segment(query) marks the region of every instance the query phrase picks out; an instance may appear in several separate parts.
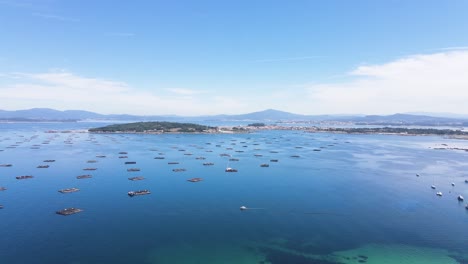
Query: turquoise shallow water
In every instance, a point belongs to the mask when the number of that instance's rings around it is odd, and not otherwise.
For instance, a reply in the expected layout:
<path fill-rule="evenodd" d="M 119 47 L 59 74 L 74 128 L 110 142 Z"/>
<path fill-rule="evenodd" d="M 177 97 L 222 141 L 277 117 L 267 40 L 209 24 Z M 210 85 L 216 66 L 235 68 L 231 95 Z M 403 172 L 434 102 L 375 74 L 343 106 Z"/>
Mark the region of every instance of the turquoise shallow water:
<path fill-rule="evenodd" d="M 460 193 L 468 198 L 468 169 L 468 152 L 431 149 L 442 144 L 453 146 L 468 145 L 468 142 L 434 137 L 414 137 L 367 135 L 314 134 L 290 131 L 269 131 L 252 134 L 196 135 L 111 135 L 80 133 L 43 133 L 50 129 L 71 129 L 91 127 L 97 124 L 1 124 L 0 132 L 0 164 L 11 163 L 12 167 L 0 167 L 0 184 L 8 189 L 0 193 L 0 202 L 4 207 L 0 212 L 0 263 L 372 263 L 468 263 L 468 210 L 455 199 Z M 76 207 L 85 210 L 78 214 L 64 217 L 54 214 L 58 209 Z M 129 198 L 127 191 L 149 189 L 151 195 Z M 80 188 L 79 192 L 61 195 L 57 190 L 72 187 Z M 35 168 L 47 159 L 56 159 L 47 169 Z M 15 180 L 18 175 L 34 175 L 32 180 Z M 145 180 L 133 182 L 126 179 L 133 176 L 144 176 Z M 91 179 L 77 180 L 76 175 L 93 174 Z M 229 162 L 221 153 L 226 153 L 240 160 Z M 238 169 L 238 173 L 224 173 L 226 166 Z M 202 177 L 203 182 L 191 183 L 186 179 Z M 131 167 L 141 168 L 141 172 L 126 172 Z M 262 209 L 240 211 L 240 206 Z M 127 159 L 119 158 L 121 151 L 128 152 Z M 185 172 L 172 172 L 173 168 L 185 168 Z M 96 171 L 82 171 L 87 167 L 97 167 Z M 435 191 L 443 191 L 444 197 L 436 197 Z M 136 161 L 136 165 L 125 165 L 124 161 Z M 202 166 L 203 162 L 214 162 L 214 166 Z M 261 168 L 262 163 L 268 163 L 271 167 Z M 431 190 L 430 184 L 435 184 L 438 190 Z M 176 160 L 178 165 L 167 165 Z M 161 155 L 165 159 L 153 159 Z M 86 163 L 95 159 L 98 163 Z"/>

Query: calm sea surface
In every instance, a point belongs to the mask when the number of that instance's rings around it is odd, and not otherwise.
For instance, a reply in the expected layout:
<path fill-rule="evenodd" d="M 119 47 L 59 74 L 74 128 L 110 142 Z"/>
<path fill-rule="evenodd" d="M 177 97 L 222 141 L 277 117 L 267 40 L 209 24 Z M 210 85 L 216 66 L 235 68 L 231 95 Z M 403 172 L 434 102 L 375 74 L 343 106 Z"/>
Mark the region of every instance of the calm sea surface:
<path fill-rule="evenodd" d="M 94 123 L 0 124 L 0 164 L 12 164 L 12 167 L 0 167 L 0 186 L 8 189 L 0 192 L 0 233 L 0 263 L 71 263 L 156 263 L 160 264 L 195 263 L 268 263 L 315 264 L 352 263 L 409 263 L 468 263 L 468 210 L 457 199 L 458 194 L 468 198 L 468 152 L 459 150 L 435 150 L 445 144 L 449 147 L 468 147 L 468 141 L 422 136 L 349 135 L 284 131 L 269 131 L 250 134 L 196 135 L 141 135 L 70 133 L 44 133 L 52 129 L 82 129 L 103 125 Z M 81 213 L 68 216 L 57 215 L 55 211 L 70 207 L 84 209 Z M 150 189 L 151 195 L 128 197 L 127 191 Z M 73 187 L 79 188 L 80 192 L 61 194 L 58 190 Z M 186 180 L 199 176 L 204 180 L 195 184 Z M 144 180 L 131 182 L 128 177 L 143 176 Z M 75 179 L 82 174 L 92 174 L 91 179 Z M 33 179 L 17 180 L 20 175 L 33 175 Z M 224 172 L 227 166 L 237 169 L 237 173 Z M 139 168 L 140 172 L 128 172 L 127 168 Z M 213 162 L 214 166 L 203 166 L 204 162 Z M 437 191 L 444 192 L 442 197 L 435 196 Z M 241 205 L 252 209 L 239 211 Z M 131 165 L 125 165 L 125 161 L 136 161 Z M 90 167 L 98 169 L 94 171 L 82 170 Z M 47 163 L 49 168 L 36 168 Z M 174 172 L 179 167 L 187 171 Z M 43 163 L 50 158 L 56 162 Z M 172 166 L 167 162 L 180 162 Z M 429 187 L 436 184 L 436 191 Z"/>

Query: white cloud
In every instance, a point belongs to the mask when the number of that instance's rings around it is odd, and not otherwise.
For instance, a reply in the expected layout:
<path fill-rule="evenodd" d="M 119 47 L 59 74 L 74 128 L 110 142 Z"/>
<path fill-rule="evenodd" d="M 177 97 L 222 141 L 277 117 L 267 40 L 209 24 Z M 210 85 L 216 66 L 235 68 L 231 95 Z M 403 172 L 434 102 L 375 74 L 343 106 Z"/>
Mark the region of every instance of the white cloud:
<path fill-rule="evenodd" d="M 353 80 L 347 82 L 318 84 L 307 87 L 311 108 L 308 112 L 325 113 L 364 113 L 389 114 L 397 112 L 420 111 L 468 113 L 468 73 L 468 51 L 450 51 L 425 55 L 415 55 L 396 60 L 385 64 L 360 66 L 349 73 Z"/>
<path fill-rule="evenodd" d="M 199 94 L 206 93 L 206 91 L 195 90 L 191 89 L 177 88 L 169 88 L 165 90 L 178 95 L 194 95 Z"/>
<path fill-rule="evenodd" d="M 245 107 L 239 100 L 222 96 L 203 96 L 203 98 L 197 98 L 187 94 L 164 96 L 159 95 L 155 92 L 143 91 L 134 88 L 123 82 L 118 82 L 104 79 L 83 77 L 64 71 L 33 74 L 29 73 L 15 73 L 7 75 L 15 82 L 0 87 L 0 100 L 2 104 L 1 108 L 12 110 L 36 107 L 48 107 L 62 110 L 71 109 L 81 109 L 105 113 L 124 113 L 144 115 L 167 114 L 191 115 L 208 114 L 215 114 L 222 112 L 237 113 L 239 107 Z M 191 91 L 187 89 L 179 89 L 178 91 Z"/>
<path fill-rule="evenodd" d="M 32 15 L 38 17 L 51 20 L 54 20 L 66 22 L 78 22 L 81 20 L 74 18 L 66 17 L 54 14 L 37 13 L 33 13 Z"/>

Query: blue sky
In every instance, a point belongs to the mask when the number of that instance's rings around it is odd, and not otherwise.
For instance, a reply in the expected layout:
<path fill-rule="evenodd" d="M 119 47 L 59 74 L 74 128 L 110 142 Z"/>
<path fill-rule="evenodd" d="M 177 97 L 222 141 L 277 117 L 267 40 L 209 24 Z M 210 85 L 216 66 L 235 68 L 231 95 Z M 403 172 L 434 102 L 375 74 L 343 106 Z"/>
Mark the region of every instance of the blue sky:
<path fill-rule="evenodd" d="M 457 72 L 467 68 L 466 57 L 468 42 L 468 1 L 246 1 L 116 1 L 50 0 L 46 1 L 0 0 L 0 91 L 1 109 L 20 109 L 36 107 L 48 107 L 60 109 L 83 109 L 105 113 L 162 114 L 194 115 L 198 114 L 241 113 L 271 108 L 305 114 L 350 113 L 384 114 L 409 111 L 456 112 L 468 113 L 468 109 L 457 105 L 461 98 L 468 99 L 467 89 L 468 79 Z M 448 92 L 456 95 L 436 104 L 430 102 Z M 423 95 L 430 94 L 410 104 L 407 96 Z M 446 78 L 457 79 L 449 87 L 440 81 Z M 439 65 L 456 65 L 449 70 Z M 375 72 L 382 69 L 391 75 Z M 435 82 L 444 87 L 431 87 Z"/>

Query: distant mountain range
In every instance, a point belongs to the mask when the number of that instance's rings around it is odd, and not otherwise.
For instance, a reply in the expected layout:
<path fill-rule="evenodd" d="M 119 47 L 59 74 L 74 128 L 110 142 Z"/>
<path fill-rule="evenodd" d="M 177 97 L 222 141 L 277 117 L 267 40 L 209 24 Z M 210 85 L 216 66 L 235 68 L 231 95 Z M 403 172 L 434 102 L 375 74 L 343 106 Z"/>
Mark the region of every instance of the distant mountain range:
<path fill-rule="evenodd" d="M 445 126 L 443 125 L 457 126 L 468 125 L 468 116 L 457 115 L 456 117 L 430 116 L 431 115 L 409 114 L 377 115 L 303 115 L 270 109 L 262 111 L 238 115 L 217 115 L 190 117 L 167 115 L 142 116 L 121 114 L 122 115 L 105 115 L 83 110 L 70 110 L 62 111 L 45 108 L 33 108 L 33 109 L 10 111 L 0 110 L 0 121 L 72 121 L 95 120 L 118 121 L 261 121 L 265 122 L 288 121 L 323 122 L 350 122 L 356 124 L 395 125 L 434 125 Z"/>

